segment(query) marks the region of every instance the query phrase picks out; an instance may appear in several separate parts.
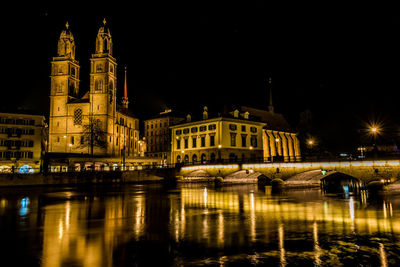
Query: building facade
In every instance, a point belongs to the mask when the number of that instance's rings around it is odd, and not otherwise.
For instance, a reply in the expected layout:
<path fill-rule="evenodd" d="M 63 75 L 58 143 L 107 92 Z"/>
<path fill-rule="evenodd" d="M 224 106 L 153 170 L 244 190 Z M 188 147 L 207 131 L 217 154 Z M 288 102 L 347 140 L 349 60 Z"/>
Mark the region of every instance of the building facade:
<path fill-rule="evenodd" d="M 223 162 L 244 162 L 258 160 L 262 160 L 263 156 L 263 128 L 266 124 L 261 122 L 249 120 L 248 114 L 241 114 L 237 111 L 234 112 L 232 117 L 222 116 L 208 119 L 206 107 L 203 113 L 203 120 L 190 122 L 190 121 L 170 127 L 172 131 L 171 141 L 171 153 L 172 163 L 199 164 Z M 188 120 L 191 120 L 189 115 Z"/>
<path fill-rule="evenodd" d="M 300 143 L 295 133 L 281 131 L 277 131 L 265 129 L 263 131 L 263 156 L 265 162 L 272 162 L 277 161 L 292 162 L 301 161 Z"/>
<path fill-rule="evenodd" d="M 45 120 L 44 116 L 38 115 L 19 114 L 9 113 L 0 113 L 0 172 L 15 172 L 26 173 L 39 172 L 41 168 L 43 158 L 46 147 L 45 140 Z"/>
<path fill-rule="evenodd" d="M 111 34 L 104 19 L 103 25 L 99 28 L 95 44 L 95 50 L 90 59 L 90 82 L 89 89 L 81 98 L 79 84 L 80 80 L 79 63 L 75 57 L 75 41 L 67 23 L 66 28 L 62 32 L 58 41 L 57 56 L 52 59 L 51 66 L 50 116 L 49 121 L 49 152 L 60 153 L 68 153 L 91 154 L 98 156 L 123 157 L 123 158 L 136 157 L 140 156 L 139 141 L 139 120 L 129 112 L 125 81 L 125 95 L 120 106 L 117 102 L 117 63 L 112 51 L 113 45 Z"/>
<path fill-rule="evenodd" d="M 144 121 L 144 135 L 147 142 L 147 150 L 146 155 L 147 157 L 160 158 L 163 164 L 168 164 L 172 163 L 171 158 L 171 132 L 170 127 L 184 120 L 184 116 L 178 113 L 171 110 L 172 109 L 168 109 L 156 116 L 150 119 Z"/>

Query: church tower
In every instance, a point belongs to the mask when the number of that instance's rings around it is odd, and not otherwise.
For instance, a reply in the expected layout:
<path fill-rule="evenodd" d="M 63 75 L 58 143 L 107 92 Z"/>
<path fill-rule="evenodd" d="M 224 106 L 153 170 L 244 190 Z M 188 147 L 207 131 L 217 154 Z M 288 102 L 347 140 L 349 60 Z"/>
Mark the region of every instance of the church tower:
<path fill-rule="evenodd" d="M 74 37 L 69 29 L 69 25 L 67 21 L 66 27 L 61 33 L 58 41 L 57 56 L 53 58 L 51 65 L 50 86 L 51 84 L 50 95 L 50 109 L 49 132 L 49 152 L 66 152 L 68 148 L 67 146 L 67 142 L 64 137 L 67 133 L 67 122 L 68 114 L 67 103 L 77 97 L 79 92 L 79 63 L 75 58 L 75 44 Z"/>
<path fill-rule="evenodd" d="M 116 76 L 117 66 L 116 60 L 112 54 L 113 43 L 110 31 L 106 24 L 106 20 L 104 18 L 103 24 L 99 29 L 96 39 L 95 52 L 91 57 L 90 62 L 90 107 L 89 116 L 99 125 L 103 131 L 107 133 L 107 151 L 96 151 L 100 154 L 114 154 L 114 138 L 116 110 L 116 96 L 117 80 Z"/>

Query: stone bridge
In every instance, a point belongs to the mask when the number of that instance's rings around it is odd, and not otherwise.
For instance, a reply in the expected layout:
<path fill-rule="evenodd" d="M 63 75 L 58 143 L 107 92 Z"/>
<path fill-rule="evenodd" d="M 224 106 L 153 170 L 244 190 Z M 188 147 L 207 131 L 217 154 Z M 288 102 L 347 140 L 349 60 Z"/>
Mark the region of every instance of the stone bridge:
<path fill-rule="evenodd" d="M 392 183 L 400 179 L 400 160 L 375 160 L 373 161 L 343 161 L 309 162 L 287 163 L 260 163 L 238 164 L 197 165 L 195 166 L 185 166 L 181 168 L 179 175 L 183 177 L 190 177 L 201 170 L 205 174 L 211 177 L 228 177 L 240 172 L 261 174 L 271 179 L 278 178 L 285 180 L 297 175 L 304 173 L 303 177 L 307 177 L 307 173 L 315 175 L 317 169 L 319 174 L 326 175 L 334 173 L 342 173 L 358 179 L 364 182 L 368 182 L 374 180 L 390 180 Z"/>

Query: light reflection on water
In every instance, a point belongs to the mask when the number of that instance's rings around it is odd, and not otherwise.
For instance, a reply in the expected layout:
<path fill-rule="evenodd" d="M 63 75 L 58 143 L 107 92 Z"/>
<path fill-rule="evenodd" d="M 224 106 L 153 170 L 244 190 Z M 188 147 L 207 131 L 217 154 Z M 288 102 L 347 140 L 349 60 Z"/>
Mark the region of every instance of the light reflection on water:
<path fill-rule="evenodd" d="M 207 264 L 223 266 L 232 263 L 242 265 L 270 264 L 274 266 L 299 265 L 304 266 L 375 265 L 390 266 L 400 259 L 399 239 L 400 235 L 400 218 L 397 211 L 400 207 L 400 195 L 369 201 L 365 195 L 343 199 L 337 196 L 324 196 L 317 190 L 295 191 L 273 194 L 269 188 L 260 188 L 255 185 L 215 188 L 208 186 L 182 185 L 177 188 L 165 188 L 159 185 L 127 186 L 108 189 L 94 188 L 87 192 L 71 189 L 35 189 L 30 193 L 1 191 L 0 203 L 1 257 L 13 260 L 12 266 L 23 265 L 60 266 L 117 266 L 148 265 L 152 263 L 159 265 L 198 265 Z M 22 194 L 30 200 L 29 212 L 20 215 Z"/>

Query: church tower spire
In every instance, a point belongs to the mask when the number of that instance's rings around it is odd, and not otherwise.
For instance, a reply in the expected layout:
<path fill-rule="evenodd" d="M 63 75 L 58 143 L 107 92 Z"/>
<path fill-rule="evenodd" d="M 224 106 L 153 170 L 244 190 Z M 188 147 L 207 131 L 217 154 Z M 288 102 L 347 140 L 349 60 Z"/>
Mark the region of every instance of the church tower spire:
<path fill-rule="evenodd" d="M 270 76 L 268 81 L 269 95 L 269 103 L 268 108 L 269 112 L 274 113 L 274 109 L 272 95 L 272 79 Z"/>
<path fill-rule="evenodd" d="M 129 103 L 127 93 L 127 69 L 125 65 L 125 72 L 124 89 L 124 97 L 122 99 L 122 104 L 123 108 L 128 109 L 128 105 Z"/>
<path fill-rule="evenodd" d="M 50 91 L 50 103 L 49 126 L 49 152 L 68 152 L 68 142 L 66 136 L 68 136 L 68 126 L 67 122 L 69 117 L 68 110 L 68 102 L 78 97 L 79 87 L 79 63 L 75 58 L 75 44 L 74 37 L 70 31 L 68 22 L 67 22 L 59 37 L 57 47 L 57 55 L 51 60 Z"/>

